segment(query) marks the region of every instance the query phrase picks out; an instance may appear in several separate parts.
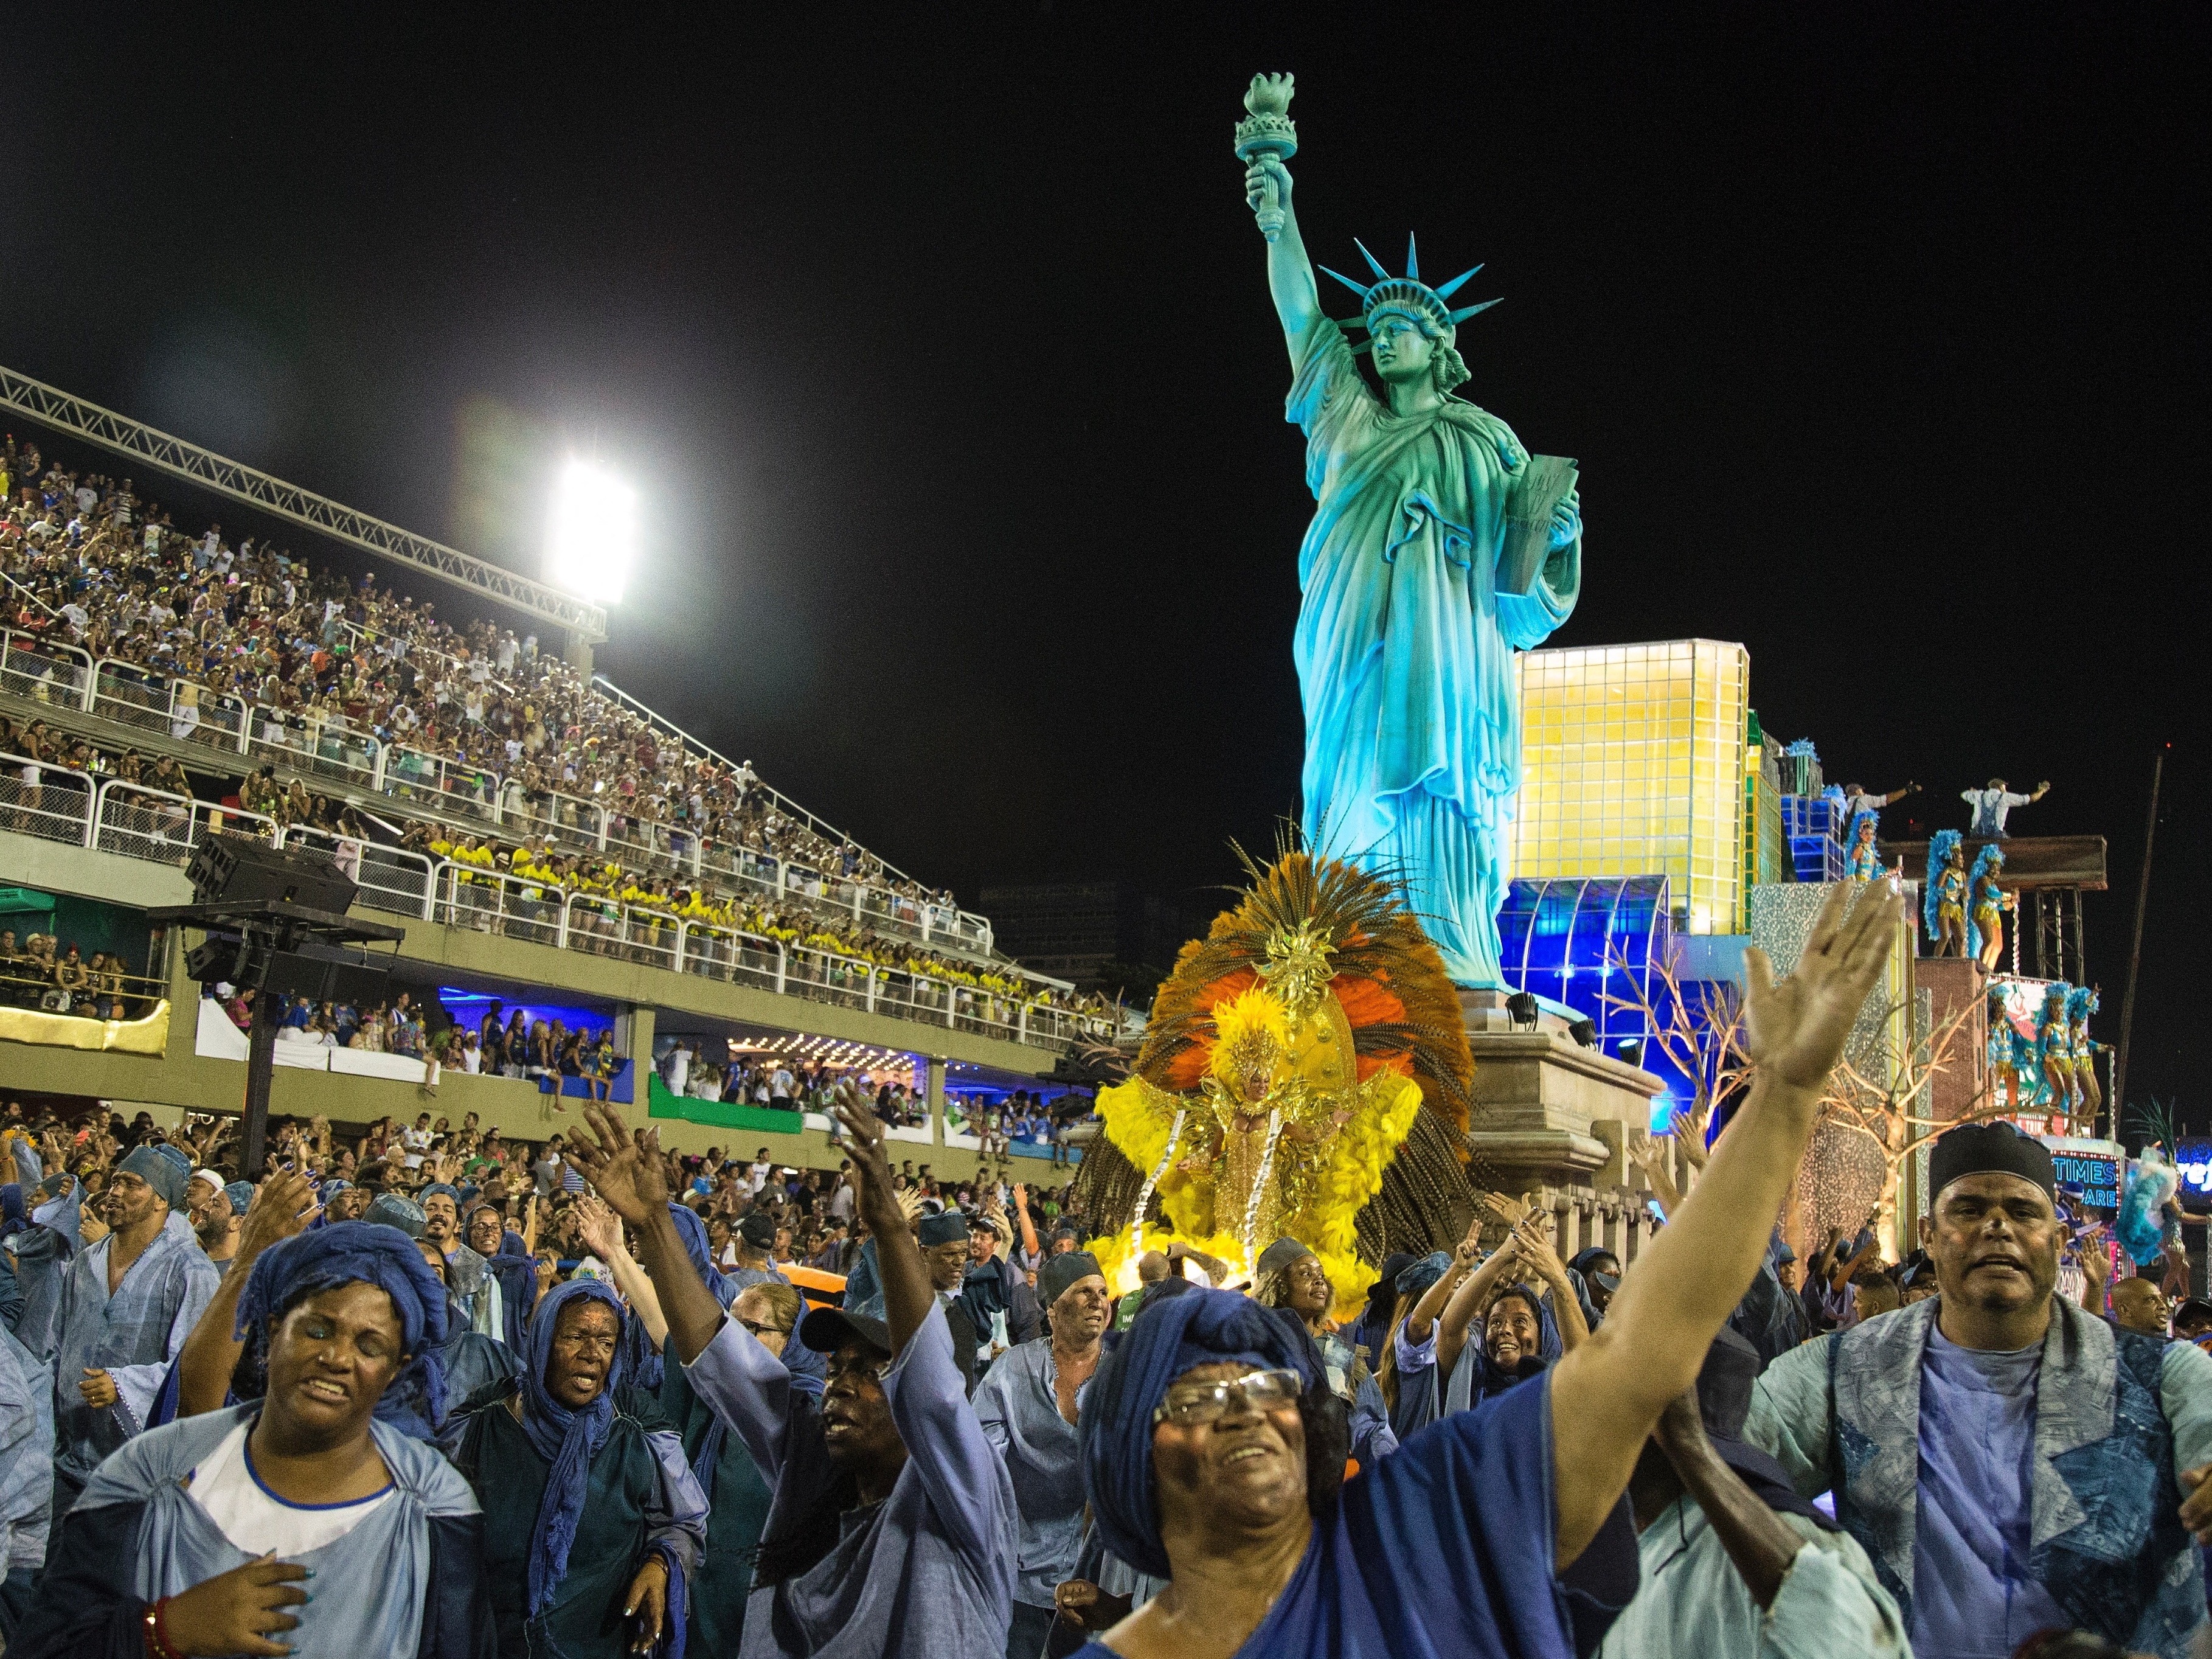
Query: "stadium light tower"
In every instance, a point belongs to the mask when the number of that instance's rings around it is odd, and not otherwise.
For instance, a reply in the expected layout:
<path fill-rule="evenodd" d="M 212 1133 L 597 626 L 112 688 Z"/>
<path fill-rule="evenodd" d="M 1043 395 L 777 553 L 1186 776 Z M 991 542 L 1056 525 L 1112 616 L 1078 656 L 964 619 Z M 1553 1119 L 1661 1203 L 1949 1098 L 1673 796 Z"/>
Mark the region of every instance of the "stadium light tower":
<path fill-rule="evenodd" d="M 638 551 L 637 493 L 630 485 L 595 463 L 571 457 L 561 473 L 551 508 L 547 579 L 562 590 L 608 605 L 619 602 Z"/>

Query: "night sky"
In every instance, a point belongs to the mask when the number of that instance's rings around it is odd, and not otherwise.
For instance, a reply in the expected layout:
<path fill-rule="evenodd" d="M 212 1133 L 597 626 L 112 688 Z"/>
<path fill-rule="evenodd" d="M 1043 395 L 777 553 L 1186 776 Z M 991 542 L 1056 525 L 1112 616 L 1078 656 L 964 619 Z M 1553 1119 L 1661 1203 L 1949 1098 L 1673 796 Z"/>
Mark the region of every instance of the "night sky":
<path fill-rule="evenodd" d="M 1300 222 L 1316 261 L 1356 269 L 1355 235 L 1395 265 L 1414 229 L 1431 279 L 1488 260 L 1462 299 L 1506 300 L 1460 331 L 1471 398 L 1583 468 L 1585 594 L 1558 644 L 1708 636 L 1748 644 L 1754 704 L 1771 733 L 1816 739 L 1832 781 L 1929 785 L 1913 815 L 1964 826 L 1957 791 L 1992 774 L 2054 788 L 2014 830 L 2108 837 L 2113 889 L 2088 901 L 2090 964 L 2115 1038 L 2154 753 L 2170 741 L 2130 1089 L 2212 1117 L 2201 1076 L 2202 730 L 2204 324 L 2203 11 L 1856 9 L 1568 22 L 1478 8 L 1335 9 L 1305 29 L 1065 6 L 815 16 L 782 34 L 684 35 L 641 10 L 473 34 L 460 7 L 330 40 L 192 8 L 164 33 L 124 9 L 53 7 L 14 40 L 0 113 L 0 362 L 487 558 L 534 570 L 546 477 L 569 448 L 599 454 L 646 491 L 649 547 L 599 668 L 913 874 L 974 896 L 990 881 L 1118 875 L 1196 909 L 1297 803 L 1302 729 L 1290 650 L 1305 495 L 1298 434 L 1280 419 L 1287 365 L 1230 137 L 1253 71 L 1296 72 Z M 181 523 L 244 516 L 155 481 Z"/>

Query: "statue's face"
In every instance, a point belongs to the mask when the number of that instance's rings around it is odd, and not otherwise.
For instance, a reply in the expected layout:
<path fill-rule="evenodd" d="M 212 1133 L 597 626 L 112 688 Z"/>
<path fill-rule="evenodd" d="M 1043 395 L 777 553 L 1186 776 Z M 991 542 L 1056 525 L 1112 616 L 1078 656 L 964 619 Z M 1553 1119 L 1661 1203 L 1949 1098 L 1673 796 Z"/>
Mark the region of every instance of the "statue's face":
<path fill-rule="evenodd" d="M 1376 318 L 1372 332 L 1373 355 L 1377 372 L 1386 382 L 1409 381 L 1425 380 L 1431 375 L 1434 345 L 1410 318 L 1385 312 Z"/>

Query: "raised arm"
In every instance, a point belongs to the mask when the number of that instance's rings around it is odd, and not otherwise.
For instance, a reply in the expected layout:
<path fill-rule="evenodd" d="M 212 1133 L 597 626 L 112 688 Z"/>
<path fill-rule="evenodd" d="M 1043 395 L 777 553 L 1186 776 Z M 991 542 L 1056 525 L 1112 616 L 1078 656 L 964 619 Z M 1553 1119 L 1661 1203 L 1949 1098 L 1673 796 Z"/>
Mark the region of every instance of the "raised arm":
<path fill-rule="evenodd" d="M 1522 1256 L 1552 1294 L 1554 1314 L 1560 1331 L 1563 1354 L 1573 1352 L 1589 1334 L 1579 1299 L 1546 1228 L 1523 1241 Z"/>
<path fill-rule="evenodd" d="M 1264 227 L 1279 213 L 1281 225 L 1267 240 L 1267 268 L 1270 290 L 1295 362 L 1300 343 L 1322 313 L 1313 269 L 1303 245 L 1292 200 L 1292 180 L 1281 160 L 1271 152 L 1255 154 L 1248 165 L 1245 180 L 1248 202 Z"/>
<path fill-rule="evenodd" d="M 582 1133 L 572 1138 L 567 1156 L 591 1183 L 597 1195 L 636 1233 L 640 1260 L 655 1290 L 677 1357 L 686 1366 L 695 1362 L 722 1327 L 723 1310 L 690 1259 L 669 1211 L 670 1196 L 656 1129 L 647 1131 L 640 1146 L 611 1102 L 586 1102 L 586 1125 L 597 1144 Z"/>
<path fill-rule="evenodd" d="M 901 1353 L 932 1310 L 936 1299 L 915 1236 L 906 1222 L 883 1150 L 884 1131 L 871 1108 L 850 1084 L 839 1085 L 831 1110 L 842 1126 L 852 1153 L 860 1209 L 877 1241 L 878 1272 L 884 1290 L 886 1321 L 894 1353 Z"/>
<path fill-rule="evenodd" d="M 630 1304 L 656 1350 L 665 1349 L 668 1326 L 652 1282 L 624 1246 L 621 1222 L 602 1199 L 588 1195 L 579 1205 L 579 1224 L 585 1244 L 607 1265 L 617 1288 Z"/>
<path fill-rule="evenodd" d="M 237 1252 L 228 1270 L 176 1357 L 179 1387 L 177 1416 L 188 1418 L 222 1408 L 244 1342 L 234 1335 L 238 1304 L 257 1257 L 269 1247 L 302 1230 L 312 1211 L 307 1177 L 295 1173 L 270 1177 L 256 1191 L 241 1223 Z"/>
<path fill-rule="evenodd" d="M 1482 1223 L 1479 1217 L 1472 1222 L 1465 1237 L 1455 1248 L 1453 1265 L 1428 1288 L 1408 1312 L 1404 1333 L 1408 1345 L 1417 1348 L 1429 1341 L 1431 1331 L 1454 1295 L 1469 1274 L 1476 1271 L 1480 1251 L 1480 1237 Z"/>
<path fill-rule="evenodd" d="M 1855 912 L 1845 919 L 1846 887 L 1834 887 L 1790 978 L 1777 985 L 1764 952 L 1747 950 L 1747 1047 L 1753 1069 L 1747 1101 L 1713 1149 L 1705 1174 L 1672 1222 L 1649 1243 L 1613 1300 L 1603 1326 L 1550 1372 L 1559 1564 L 1570 1564 L 1588 1545 L 1625 1489 L 1638 1454 L 1668 1401 L 1692 1386 L 1713 1337 L 1747 1290 L 1813 1131 L 1821 1093 L 1853 1022 L 1886 966 L 1902 901 L 1887 881 L 1864 887 Z"/>
<path fill-rule="evenodd" d="M 1474 1271 L 1450 1296 L 1437 1322 L 1437 1363 L 1439 1377 L 1449 1378 L 1463 1349 L 1470 1325 L 1486 1311 L 1492 1293 L 1508 1270 L 1519 1262 L 1521 1239 L 1516 1230 L 1487 1260 Z"/>

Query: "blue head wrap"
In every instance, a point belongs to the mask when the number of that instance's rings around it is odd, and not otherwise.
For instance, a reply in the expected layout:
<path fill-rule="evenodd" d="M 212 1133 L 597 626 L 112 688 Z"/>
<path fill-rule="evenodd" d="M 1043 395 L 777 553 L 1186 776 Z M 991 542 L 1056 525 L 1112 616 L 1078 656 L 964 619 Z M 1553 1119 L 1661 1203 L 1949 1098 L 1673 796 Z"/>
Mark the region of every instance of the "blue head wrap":
<path fill-rule="evenodd" d="M 521 1423 L 533 1447 L 550 1467 L 533 1532 L 527 1564 L 527 1613 L 533 1618 L 547 1606 L 566 1570 L 585 1503 L 591 1459 L 610 1434 L 614 1418 L 612 1393 L 623 1376 L 623 1350 L 618 1342 L 605 1386 L 587 1407 L 574 1411 L 553 1399 L 544 1385 L 552 1341 L 561 1312 L 571 1303 L 589 1301 L 605 1304 L 620 1320 L 625 1310 L 615 1290 L 600 1280 L 582 1278 L 550 1289 L 531 1316 L 521 1385 L 526 1409 Z"/>
<path fill-rule="evenodd" d="M 0 1185 L 0 1237 L 9 1236 L 27 1228 L 29 1224 L 21 1186 L 16 1182 Z"/>
<path fill-rule="evenodd" d="M 535 1262 L 520 1235 L 504 1228 L 495 1253 L 484 1259 L 484 1271 L 500 1284 L 503 1328 L 498 1334 L 512 1352 L 519 1356 L 526 1352 L 528 1345 L 527 1327 L 535 1292 Z"/>
<path fill-rule="evenodd" d="M 741 1288 L 731 1284 L 711 1262 L 708 1241 L 703 1223 L 689 1207 L 672 1202 L 668 1205 L 673 1223 L 682 1240 L 688 1258 L 720 1306 L 726 1309 L 738 1296 Z"/>
<path fill-rule="evenodd" d="M 1414 1261 L 1397 1274 L 1394 1288 L 1397 1296 L 1420 1298 L 1450 1269 L 1454 1256 L 1449 1252 L 1438 1251 Z"/>
<path fill-rule="evenodd" d="M 129 1173 L 152 1188 L 173 1210 L 180 1207 L 189 1181 L 190 1162 L 165 1156 L 168 1149 L 139 1146 L 125 1156 L 116 1165 L 117 1173 Z"/>
<path fill-rule="evenodd" d="M 449 1184 L 441 1182 L 433 1182 L 424 1186 L 416 1195 L 416 1203 L 427 1206 L 427 1199 L 434 1194 L 442 1193 L 453 1199 L 458 1210 L 461 1202 L 461 1195 L 458 1188 Z"/>
<path fill-rule="evenodd" d="M 249 1206 L 256 1189 L 251 1182 L 241 1180 L 227 1183 L 223 1189 L 235 1213 L 242 1217 Z"/>
<path fill-rule="evenodd" d="M 1309 1335 L 1291 1314 L 1266 1308 L 1238 1293 L 1194 1287 L 1148 1302 L 1102 1363 L 1081 1406 L 1079 1430 L 1085 1487 L 1102 1539 L 1114 1553 L 1150 1576 L 1166 1578 L 1172 1571 L 1159 1534 L 1152 1455 L 1153 1415 L 1174 1380 L 1198 1366 L 1229 1361 L 1262 1369 L 1296 1369 L 1309 1389 L 1323 1377 L 1322 1362 Z"/>
<path fill-rule="evenodd" d="M 387 1293 L 401 1323 L 403 1348 L 413 1358 L 386 1394 L 407 1404 L 409 1410 L 379 1411 L 416 1437 L 428 1440 L 442 1421 L 446 1406 L 443 1374 L 434 1351 L 446 1341 L 447 1306 L 445 1287 L 411 1241 L 391 1227 L 362 1222 L 341 1222 L 296 1235 L 268 1248 L 255 1261 L 238 1305 L 234 1334 L 242 1338 L 264 1327 L 312 1292 L 357 1282 L 371 1284 Z M 423 1419 L 422 1433 L 410 1418 L 416 1414 Z"/>
<path fill-rule="evenodd" d="M 33 1209 L 29 1218 L 35 1224 L 47 1226 L 66 1241 L 68 1254 L 82 1247 L 81 1223 L 84 1188 L 81 1180 L 71 1178 L 70 1192 L 64 1197 L 55 1197 Z M 48 1182 L 58 1180 L 59 1176 L 48 1178 Z M 42 1192 L 48 1183 L 41 1183 Z"/>

